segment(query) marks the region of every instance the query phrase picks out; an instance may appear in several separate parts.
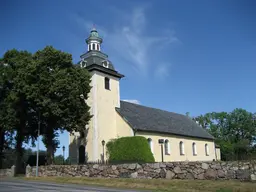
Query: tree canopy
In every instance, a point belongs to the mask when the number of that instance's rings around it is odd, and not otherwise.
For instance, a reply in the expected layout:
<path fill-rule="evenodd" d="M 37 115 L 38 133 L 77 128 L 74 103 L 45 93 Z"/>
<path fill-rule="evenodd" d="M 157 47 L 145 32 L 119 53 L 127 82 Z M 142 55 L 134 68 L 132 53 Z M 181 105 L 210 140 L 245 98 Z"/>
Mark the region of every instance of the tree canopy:
<path fill-rule="evenodd" d="M 252 158 L 256 158 L 255 142 L 256 136 L 256 114 L 252 113 L 240 108 L 236 108 L 231 112 L 218 112 L 206 113 L 205 115 L 201 115 L 193 118 L 196 122 L 204 128 L 208 130 L 215 138 L 216 144 L 220 145 L 221 152 L 223 160 L 240 160 Z"/>
<path fill-rule="evenodd" d="M 43 141 L 47 149 L 47 161 L 49 164 L 53 163 L 53 155 L 59 143 L 57 137 L 57 131 L 67 131 L 72 132 L 74 131 L 83 132 L 87 123 L 90 119 L 89 107 L 85 102 L 91 89 L 90 84 L 90 75 L 86 69 L 78 67 L 72 63 L 72 55 L 68 53 L 58 50 L 51 46 L 47 46 L 33 54 L 26 51 L 8 50 L 0 60 L 0 71 L 1 75 L 0 80 L 0 134 L 1 138 L 0 147 L 0 155 L 2 155 L 7 138 L 14 138 L 16 146 L 16 167 L 21 167 L 18 164 L 23 155 L 22 143 L 30 140 L 35 141 L 38 133 L 38 125 L 40 122 L 40 134 L 44 137 Z"/>

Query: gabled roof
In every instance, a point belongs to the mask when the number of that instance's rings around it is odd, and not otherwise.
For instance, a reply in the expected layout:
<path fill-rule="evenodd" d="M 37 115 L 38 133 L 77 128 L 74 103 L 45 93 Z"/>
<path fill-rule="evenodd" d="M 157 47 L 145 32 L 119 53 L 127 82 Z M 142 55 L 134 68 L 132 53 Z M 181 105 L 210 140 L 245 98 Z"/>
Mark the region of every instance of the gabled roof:
<path fill-rule="evenodd" d="M 215 138 L 208 133 L 208 132 L 187 116 L 179 114 L 158 109 L 144 106 L 123 101 L 120 101 L 120 108 L 116 108 L 116 110 L 127 122 L 133 129 L 140 131 L 154 132 L 171 134 L 184 136 L 200 138 L 209 139 L 213 140 Z"/>

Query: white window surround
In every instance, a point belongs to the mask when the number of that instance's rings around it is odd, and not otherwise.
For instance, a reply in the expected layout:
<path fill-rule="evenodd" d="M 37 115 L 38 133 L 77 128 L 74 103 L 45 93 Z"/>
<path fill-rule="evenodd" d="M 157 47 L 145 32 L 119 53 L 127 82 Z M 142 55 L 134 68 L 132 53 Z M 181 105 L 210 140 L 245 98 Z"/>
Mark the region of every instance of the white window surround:
<path fill-rule="evenodd" d="M 105 61 L 102 61 L 103 67 L 108 68 L 109 68 L 109 62 L 107 60 L 103 60 Z"/>
<path fill-rule="evenodd" d="M 180 151 L 180 155 L 185 155 L 185 153 L 184 142 L 180 141 L 179 145 Z"/>
<path fill-rule="evenodd" d="M 151 138 L 148 138 L 148 143 L 150 147 L 152 154 L 153 152 L 153 142 Z"/>
<path fill-rule="evenodd" d="M 209 148 L 208 144 L 205 144 L 205 152 L 206 156 L 209 156 Z"/>
<path fill-rule="evenodd" d="M 110 90 L 110 78 L 106 77 L 105 76 L 104 81 L 105 89 Z"/>
<path fill-rule="evenodd" d="M 165 151 L 165 155 L 170 155 L 170 143 L 168 139 L 166 139 L 164 145 Z"/>
<path fill-rule="evenodd" d="M 193 155 L 196 156 L 197 154 L 197 147 L 195 141 L 192 145 L 192 147 Z"/>

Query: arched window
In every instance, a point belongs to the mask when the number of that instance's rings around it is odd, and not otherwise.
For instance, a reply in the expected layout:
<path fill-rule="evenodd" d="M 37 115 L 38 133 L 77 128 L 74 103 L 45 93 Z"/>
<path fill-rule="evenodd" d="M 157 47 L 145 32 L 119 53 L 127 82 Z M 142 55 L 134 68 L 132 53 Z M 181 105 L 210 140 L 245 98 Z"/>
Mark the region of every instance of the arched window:
<path fill-rule="evenodd" d="M 99 44 L 97 44 L 97 49 L 99 52 Z"/>
<path fill-rule="evenodd" d="M 170 144 L 168 139 L 166 139 L 165 142 L 164 146 L 165 148 L 165 155 L 170 155 Z"/>
<path fill-rule="evenodd" d="M 105 78 L 105 89 L 110 90 L 110 79 L 106 77 Z"/>
<path fill-rule="evenodd" d="M 81 145 L 79 148 L 79 164 L 84 164 L 85 162 L 85 146 Z"/>
<path fill-rule="evenodd" d="M 205 152 L 206 156 L 209 156 L 209 148 L 208 144 L 205 144 Z"/>
<path fill-rule="evenodd" d="M 184 144 L 181 140 L 179 144 L 180 151 L 180 155 L 184 155 L 185 153 Z"/>
<path fill-rule="evenodd" d="M 153 153 L 153 142 L 151 138 L 146 139 L 148 140 L 148 143 L 152 153 Z"/>
<path fill-rule="evenodd" d="M 95 44 L 94 43 L 92 44 L 93 48 L 91 49 L 95 50 Z"/>
<path fill-rule="evenodd" d="M 196 156 L 197 154 L 197 150 L 196 143 L 193 143 L 192 146 L 193 155 Z"/>

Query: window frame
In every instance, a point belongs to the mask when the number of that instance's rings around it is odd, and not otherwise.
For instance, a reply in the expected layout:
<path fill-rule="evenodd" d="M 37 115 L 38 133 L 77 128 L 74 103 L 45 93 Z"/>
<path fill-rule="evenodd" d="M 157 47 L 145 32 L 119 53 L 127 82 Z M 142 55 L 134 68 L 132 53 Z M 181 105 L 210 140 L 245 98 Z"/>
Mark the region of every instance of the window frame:
<path fill-rule="evenodd" d="M 192 143 L 192 148 L 193 156 L 197 156 L 197 147 L 195 142 Z"/>
<path fill-rule="evenodd" d="M 110 90 L 110 78 L 106 77 L 104 79 L 104 86 L 106 90 Z"/>
<path fill-rule="evenodd" d="M 179 146 L 180 154 L 181 156 L 185 155 L 185 151 L 184 142 L 182 141 L 180 141 Z"/>
<path fill-rule="evenodd" d="M 165 151 L 165 155 L 170 155 L 170 143 L 168 139 L 165 139 L 164 147 Z"/>
<path fill-rule="evenodd" d="M 210 152 L 209 154 L 209 146 L 206 142 L 205 147 L 205 155 L 208 156 L 209 156 Z"/>
<path fill-rule="evenodd" d="M 153 140 L 150 138 L 147 139 L 151 152 L 152 152 L 153 155 Z"/>

